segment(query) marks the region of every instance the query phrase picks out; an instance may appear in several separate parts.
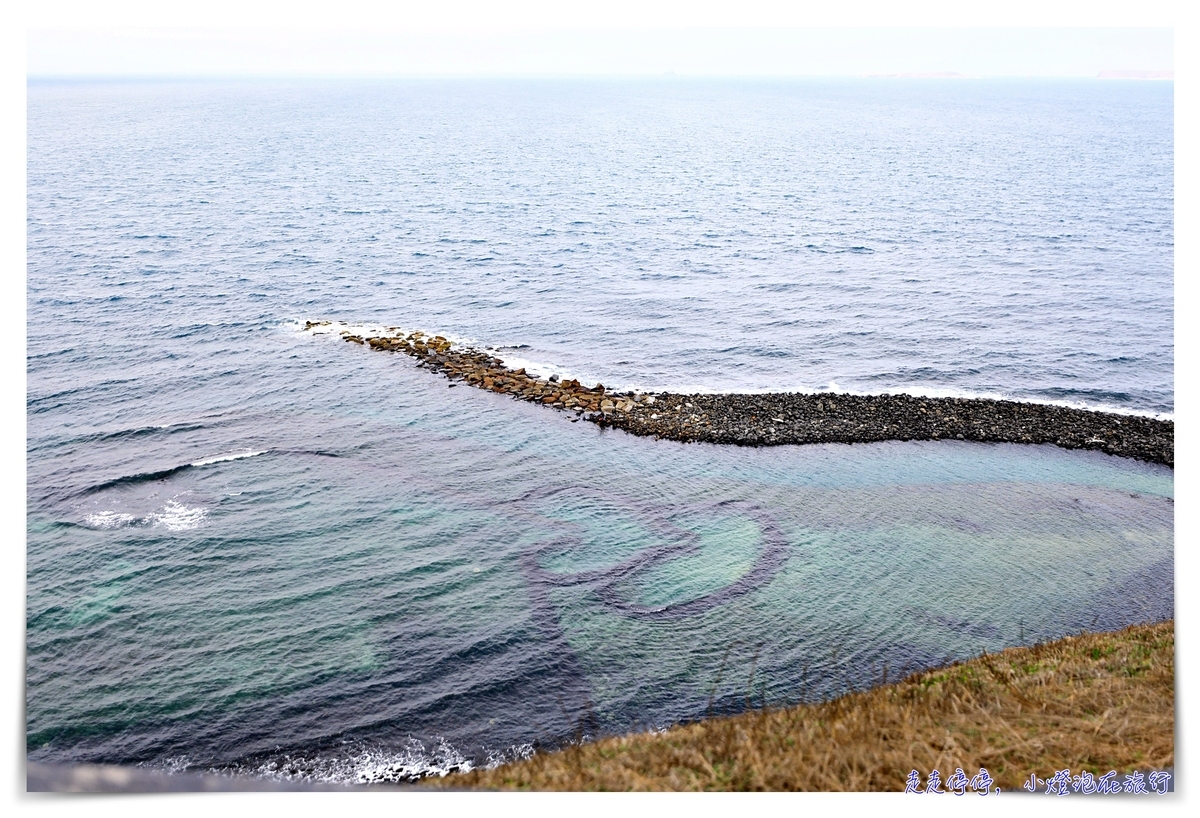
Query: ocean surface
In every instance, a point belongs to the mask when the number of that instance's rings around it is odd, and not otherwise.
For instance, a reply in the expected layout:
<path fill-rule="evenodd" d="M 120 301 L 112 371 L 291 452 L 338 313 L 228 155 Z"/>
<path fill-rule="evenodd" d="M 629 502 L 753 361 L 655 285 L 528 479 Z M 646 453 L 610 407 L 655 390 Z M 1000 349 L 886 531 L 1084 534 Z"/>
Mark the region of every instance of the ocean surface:
<path fill-rule="evenodd" d="M 306 319 L 423 329 L 495 349 L 507 361 L 624 390 L 896 392 L 999 396 L 1169 417 L 1173 414 L 1173 84 L 1168 82 L 927 80 L 693 81 L 31 82 L 28 88 L 28 271 L 26 742 L 30 760 L 107 762 L 327 781 L 381 781 L 492 763 L 576 740 L 768 705 L 813 701 L 987 650 L 1173 616 L 1173 471 L 1081 450 L 946 441 L 747 449 L 636 438 L 480 390 L 453 388 L 412 361 L 302 331 Z"/>

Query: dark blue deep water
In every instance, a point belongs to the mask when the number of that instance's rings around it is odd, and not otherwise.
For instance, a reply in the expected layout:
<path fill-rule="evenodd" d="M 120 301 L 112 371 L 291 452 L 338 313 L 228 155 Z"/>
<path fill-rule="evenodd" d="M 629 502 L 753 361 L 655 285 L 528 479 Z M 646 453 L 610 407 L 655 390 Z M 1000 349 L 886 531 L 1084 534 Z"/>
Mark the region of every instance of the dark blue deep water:
<path fill-rule="evenodd" d="M 1173 616 L 1173 472 L 1165 467 L 1057 448 L 941 442 L 744 449 L 634 438 L 487 392 L 457 388 L 397 357 L 301 331 L 305 319 L 396 325 L 494 346 L 507 358 L 615 387 L 706 391 L 813 390 L 989 395 L 1162 415 L 1173 413 L 1173 87 L 1171 83 L 858 80 L 736 83 L 662 80 L 654 82 L 31 83 L 28 90 L 28 450 L 27 749 L 30 759 L 116 762 L 331 780 L 377 780 L 518 756 L 538 747 L 757 706 L 814 700 L 983 650 Z"/>

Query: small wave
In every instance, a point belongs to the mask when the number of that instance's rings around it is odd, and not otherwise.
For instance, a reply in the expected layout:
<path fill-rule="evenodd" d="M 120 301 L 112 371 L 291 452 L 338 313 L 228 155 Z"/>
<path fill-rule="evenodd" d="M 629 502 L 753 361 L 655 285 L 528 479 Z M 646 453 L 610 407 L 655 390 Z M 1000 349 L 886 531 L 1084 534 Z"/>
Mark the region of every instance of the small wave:
<path fill-rule="evenodd" d="M 429 752 L 425 752 L 423 746 L 394 755 L 381 757 L 365 754 L 356 760 L 355 780 L 359 783 L 396 783 L 418 781 L 423 778 L 434 776 L 443 777 L 453 772 L 468 772 L 474 768 L 474 764 L 448 742 L 443 740 Z"/>
<path fill-rule="evenodd" d="M 560 379 L 570 379 L 577 376 L 567 369 L 513 355 L 505 354 L 505 348 L 488 347 L 484 350 L 501 360 L 504 366 L 512 370 L 524 368 L 528 375 L 535 377 L 549 377 L 557 374 Z M 586 378 L 580 377 L 581 382 Z"/>
<path fill-rule="evenodd" d="M 183 471 L 193 468 L 190 463 L 151 472 L 145 472 L 121 477 L 99 483 L 81 492 L 83 494 L 93 494 L 117 487 L 161 480 L 165 479 Z"/>
<path fill-rule="evenodd" d="M 374 324 L 331 321 L 327 323 L 319 323 L 308 325 L 297 325 L 299 331 L 307 332 L 313 335 L 330 336 L 338 338 L 343 335 L 355 335 L 363 338 L 378 337 L 391 337 L 419 332 L 429 337 L 440 335 L 454 345 L 472 346 L 476 343 L 474 338 L 452 335 L 443 331 L 434 332 L 411 327 L 389 326 Z"/>
<path fill-rule="evenodd" d="M 266 453 L 270 450 L 256 450 L 246 449 L 241 451 L 202 459 L 197 461 L 150 472 L 144 472 L 123 476 L 99 483 L 80 492 L 83 495 L 95 494 L 117 487 L 164 480 L 185 471 L 217 463 L 253 457 Z"/>
<path fill-rule="evenodd" d="M 242 459 L 257 456 L 266 453 L 267 450 L 253 450 L 247 449 L 238 452 L 206 458 L 190 463 L 190 467 L 199 467 L 216 463 Z"/>
<path fill-rule="evenodd" d="M 365 784 L 414 782 L 429 777 L 443 777 L 454 772 L 467 772 L 475 768 L 475 763 L 444 739 L 439 739 L 431 748 L 416 739 L 411 739 L 402 750 L 364 750 L 353 755 L 334 757 L 321 755 L 314 757 L 286 755 L 274 758 L 248 770 L 244 768 L 239 772 L 248 772 L 256 777 L 277 780 L 345 784 L 350 783 Z M 515 754 L 495 755 L 488 753 L 488 766 L 498 763 Z"/>
<path fill-rule="evenodd" d="M 276 454 L 289 455 L 296 455 L 320 457 L 339 458 L 344 456 L 335 452 L 319 450 L 301 449 L 273 449 L 272 452 Z"/>
<path fill-rule="evenodd" d="M 208 509 L 200 506 L 190 506 L 171 498 L 161 509 L 141 518 L 129 513 L 112 510 L 97 511 L 87 515 L 83 521 L 83 525 L 89 528 L 100 530 L 109 530 L 134 526 L 160 526 L 174 532 L 196 529 L 208 515 Z"/>
<path fill-rule="evenodd" d="M 176 423 L 160 424 L 147 426 L 135 427 L 113 431 L 97 432 L 78 437 L 79 442 L 104 442 L 121 440 L 161 434 L 165 432 L 171 433 L 193 431 L 204 428 L 203 424 L 191 422 L 180 422 Z"/>
<path fill-rule="evenodd" d="M 444 331 L 435 332 L 420 330 L 425 335 L 431 337 L 439 335 L 449 341 L 453 347 L 473 349 L 493 356 L 501 361 L 506 368 L 513 369 L 524 368 L 530 376 L 548 378 L 556 375 L 562 380 L 577 379 L 584 383 L 595 383 L 603 380 L 589 373 L 581 373 L 562 367 L 513 355 L 510 351 L 529 349 L 529 344 L 481 345 L 471 337 L 455 335 Z M 410 328 L 331 321 L 327 323 L 310 325 L 307 329 L 301 329 L 315 335 L 326 335 L 337 337 L 348 334 L 366 338 L 412 334 L 414 330 Z M 625 381 L 609 378 L 604 380 L 610 391 L 642 391 L 638 386 Z"/>
<path fill-rule="evenodd" d="M 951 388 L 925 387 L 905 387 L 884 390 L 882 393 L 850 392 L 854 394 L 907 394 L 914 397 L 933 398 L 951 398 L 995 400 L 1031 404 L 1046 405 L 1135 417 L 1142 417 L 1159 420 L 1174 421 L 1173 412 L 1162 412 L 1117 406 L 1100 401 L 1092 401 L 1032 396 L 1019 397 L 1000 393 L 980 392 Z"/>
<path fill-rule="evenodd" d="M 725 394 L 740 394 L 749 395 L 787 393 L 814 395 L 841 394 L 865 397 L 885 395 L 908 395 L 916 398 L 939 399 L 953 398 L 1004 401 L 1016 403 L 1044 405 L 1174 422 L 1174 413 L 1116 406 L 1102 402 L 1031 396 L 1015 396 L 998 392 L 976 391 L 952 388 L 917 386 L 896 387 L 874 390 L 845 388 L 831 380 L 826 387 L 812 387 L 800 386 L 777 388 L 752 388 L 722 389 L 705 385 L 693 386 L 684 384 L 651 389 L 650 393 L 663 392 L 683 395 L 694 394 L 706 395 Z"/>
<path fill-rule="evenodd" d="M 896 395 L 906 394 L 917 398 L 957 398 L 995 400 L 1046 405 L 1169 421 L 1174 421 L 1174 413 L 1111 405 L 1108 401 L 1051 396 L 1018 396 L 982 391 L 912 385 L 872 390 L 866 389 L 845 389 L 832 380 L 826 387 L 743 388 L 727 390 L 705 385 L 688 385 L 684 383 L 654 387 L 650 387 L 613 377 L 597 377 L 592 373 L 580 373 L 558 366 L 514 355 L 511 351 L 529 349 L 529 344 L 477 345 L 473 339 L 457 337 L 441 332 L 426 335 L 439 334 L 456 346 L 466 346 L 485 352 L 500 360 L 509 369 L 523 369 L 532 377 L 547 378 L 557 375 L 561 380 L 576 379 L 584 383 L 604 382 L 609 392 L 668 392 L 680 394 L 759 394 L 785 392 L 804 394 L 840 393 L 861 396 Z M 411 332 L 398 327 L 387 327 L 341 322 L 310 325 L 306 331 L 316 334 L 354 334 L 364 338 Z M 875 252 L 872 248 L 854 246 L 853 251 Z M 768 352 L 767 357 L 774 357 L 781 354 Z M 870 335 L 872 331 L 856 334 Z"/>
<path fill-rule="evenodd" d="M 411 330 L 399 327 L 388 327 L 381 325 L 332 321 L 327 323 L 315 324 L 307 327 L 302 324 L 297 324 L 297 329 L 302 332 L 307 332 L 313 335 L 328 335 L 337 337 L 343 334 L 351 334 L 363 337 L 369 337 L 399 333 L 408 334 Z"/>
<path fill-rule="evenodd" d="M 208 515 L 208 509 L 198 506 L 190 506 L 171 500 L 166 503 L 161 511 L 152 513 L 145 518 L 148 524 L 163 527 L 170 531 L 176 532 L 196 529 Z"/>
<path fill-rule="evenodd" d="M 84 524 L 90 528 L 101 529 L 113 529 L 132 525 L 138 519 L 133 515 L 109 510 L 92 513 L 85 517 Z"/>
<path fill-rule="evenodd" d="M 355 748 L 336 754 L 281 753 L 264 760 L 237 763 L 223 768 L 208 768 L 209 773 L 252 777 L 278 781 L 326 784 L 372 784 L 409 783 L 432 777 L 442 777 L 457 772 L 467 772 L 477 768 L 490 769 L 505 763 L 532 758 L 534 747 L 528 744 L 514 745 L 503 751 L 496 751 L 483 747 L 470 758 L 443 738 L 438 737 L 431 742 L 431 746 L 411 737 L 401 749 L 372 747 L 354 741 Z M 184 758 L 182 765 L 176 764 L 176 770 L 199 770 Z M 164 767 L 166 763 L 160 762 L 153 766 Z"/>
<path fill-rule="evenodd" d="M 160 761 L 150 762 L 145 761 L 139 762 L 134 766 L 144 769 L 159 770 L 165 772 L 170 775 L 192 771 L 197 769 L 186 755 L 168 757 Z"/>
<path fill-rule="evenodd" d="M 519 348 L 512 346 L 488 346 L 479 349 L 498 359 L 509 370 L 524 369 L 526 373 L 535 378 L 549 378 L 557 375 L 560 380 L 576 379 L 585 384 L 604 383 L 609 393 L 622 393 L 628 391 L 641 392 L 646 391 L 640 384 L 610 376 L 598 375 L 594 372 L 583 372 L 510 354 L 505 351 Z M 528 344 L 521 347 L 527 348 Z"/>

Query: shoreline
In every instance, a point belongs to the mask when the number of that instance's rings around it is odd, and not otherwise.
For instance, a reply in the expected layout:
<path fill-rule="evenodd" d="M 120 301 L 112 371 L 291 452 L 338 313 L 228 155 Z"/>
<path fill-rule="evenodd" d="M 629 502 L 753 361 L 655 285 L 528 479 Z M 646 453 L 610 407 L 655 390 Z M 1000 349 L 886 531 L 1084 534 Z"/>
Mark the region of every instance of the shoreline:
<path fill-rule="evenodd" d="M 577 415 L 580 419 L 633 434 L 677 441 L 756 446 L 925 440 L 958 440 L 995 443 L 1051 444 L 1068 449 L 1084 449 L 1174 467 L 1174 421 L 1055 405 L 984 398 L 929 398 L 900 394 L 866 395 L 823 393 L 724 393 L 702 394 L 610 392 L 601 384 L 586 386 L 578 381 L 534 377 L 521 368 L 510 369 L 497 357 L 441 337 L 395 329 L 376 335 L 357 335 L 345 329 L 339 333 L 343 340 L 381 351 L 400 352 L 418 359 L 418 365 L 439 372 L 455 383 L 461 383 Z M 332 321 L 307 321 L 303 330 L 316 334 L 332 334 Z"/>
<path fill-rule="evenodd" d="M 779 707 L 762 705 L 736 715 L 703 717 L 658 731 L 604 736 L 500 764 L 407 782 L 335 782 L 261 778 L 196 770 L 172 773 L 133 766 L 27 762 L 29 792 L 346 791 L 515 790 L 542 791 L 648 790 L 703 791 L 902 791 L 913 768 L 926 786 L 932 768 L 942 772 L 945 795 L 951 773 L 960 766 L 971 777 L 984 767 L 1004 794 L 1024 794 L 1030 773 L 1040 777 L 1037 791 L 1043 795 L 1053 773 L 1066 768 L 1076 777 L 1089 773 L 1098 783 L 1111 768 L 1121 784 L 1127 772 L 1169 771 L 1168 789 L 1175 789 L 1175 725 L 1174 618 L 1105 632 L 1082 632 L 1034 645 L 1013 647 L 917 672 L 895 682 L 888 681 L 820 702 Z"/>
<path fill-rule="evenodd" d="M 911 771 L 919 771 L 922 793 L 932 770 L 939 769 L 948 793 L 950 775 L 960 767 L 970 777 L 984 769 L 1005 795 L 1025 792 L 1032 773 L 1042 795 L 1058 770 L 1069 770 L 1066 787 L 1115 778 L 1118 785 L 1129 771 L 1175 771 L 1174 619 L 1106 632 L 1085 632 L 1026 647 L 1014 647 L 912 674 L 899 682 L 885 683 L 819 703 L 757 710 L 676 725 L 664 731 L 611 736 L 498 766 L 421 781 L 419 787 L 549 791 L 904 791 Z"/>

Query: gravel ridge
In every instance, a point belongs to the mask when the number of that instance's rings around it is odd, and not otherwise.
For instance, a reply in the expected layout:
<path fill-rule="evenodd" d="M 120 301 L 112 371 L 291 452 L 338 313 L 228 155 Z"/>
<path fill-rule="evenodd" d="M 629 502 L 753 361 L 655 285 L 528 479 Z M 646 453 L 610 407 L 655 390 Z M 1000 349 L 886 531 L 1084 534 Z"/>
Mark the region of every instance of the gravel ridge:
<path fill-rule="evenodd" d="M 601 384 L 586 386 L 578 381 L 536 377 L 522 369 L 510 369 L 492 354 L 436 336 L 394 329 L 367 337 L 342 330 L 342 339 L 376 351 L 399 352 L 418 359 L 418 365 L 439 372 L 454 381 L 578 415 L 573 421 L 581 419 L 636 435 L 681 441 L 754 446 L 950 439 L 1001 443 L 1052 444 L 1069 449 L 1089 449 L 1173 467 L 1174 421 L 1053 405 L 982 398 L 930 398 L 905 394 L 861 395 L 825 393 L 749 393 L 699 394 L 610 392 Z M 332 333 L 331 321 L 306 322 L 306 332 Z"/>
<path fill-rule="evenodd" d="M 819 443 L 859 443 L 890 440 L 932 440 L 947 439 L 1026 444 L 1052 444 L 1069 449 L 1089 449 L 1173 467 L 1173 421 L 1043 404 L 979 398 L 931 398 L 900 394 L 876 395 L 784 393 L 748 394 L 690 394 L 659 393 L 652 407 L 639 404 L 638 411 L 588 415 L 591 421 L 635 434 L 677 440 L 753 446 Z"/>

